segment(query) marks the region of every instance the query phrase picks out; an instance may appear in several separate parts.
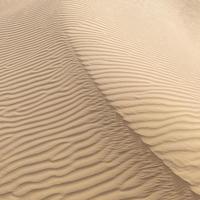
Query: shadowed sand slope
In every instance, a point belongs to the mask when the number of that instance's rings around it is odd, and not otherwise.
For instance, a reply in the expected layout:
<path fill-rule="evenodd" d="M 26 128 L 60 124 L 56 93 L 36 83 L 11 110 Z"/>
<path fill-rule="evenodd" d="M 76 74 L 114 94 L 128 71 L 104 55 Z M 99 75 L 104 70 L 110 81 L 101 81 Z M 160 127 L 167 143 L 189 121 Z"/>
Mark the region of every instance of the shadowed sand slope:
<path fill-rule="evenodd" d="M 190 16 L 185 15 L 184 6 L 184 1 L 172 1 L 92 0 L 34 0 L 30 1 L 0 0 L 0 200 L 161 200 L 198 200 L 200 192 L 199 180 L 200 120 L 198 56 L 198 33 L 193 39 L 192 34 L 198 30 L 198 19 L 192 25 L 188 23 Z"/>

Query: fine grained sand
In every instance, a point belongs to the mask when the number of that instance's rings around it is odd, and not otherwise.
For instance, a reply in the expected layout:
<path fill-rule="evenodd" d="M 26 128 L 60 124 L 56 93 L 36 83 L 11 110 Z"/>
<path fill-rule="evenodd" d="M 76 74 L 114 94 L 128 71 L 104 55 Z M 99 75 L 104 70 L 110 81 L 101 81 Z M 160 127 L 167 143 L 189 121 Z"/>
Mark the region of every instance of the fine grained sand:
<path fill-rule="evenodd" d="M 7 0 L 0 0 L 0 200 L 196 200 L 200 199 L 200 71 L 199 67 L 200 61 L 200 3 L 196 0 L 143 0 Z"/>

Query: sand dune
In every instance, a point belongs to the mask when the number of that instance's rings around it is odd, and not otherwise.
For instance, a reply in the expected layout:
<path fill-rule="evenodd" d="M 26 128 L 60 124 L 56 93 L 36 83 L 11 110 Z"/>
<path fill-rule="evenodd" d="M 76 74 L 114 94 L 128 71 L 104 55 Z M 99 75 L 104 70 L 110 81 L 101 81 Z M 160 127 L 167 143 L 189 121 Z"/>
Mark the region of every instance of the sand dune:
<path fill-rule="evenodd" d="M 198 1 L 165 0 L 148 1 L 116 0 L 19 0 L 0 0 L 0 188 L 0 200 L 161 200 L 195 200 L 200 199 L 200 163 L 199 159 L 200 153 L 200 94 L 199 47 L 199 13 L 200 5 Z"/>

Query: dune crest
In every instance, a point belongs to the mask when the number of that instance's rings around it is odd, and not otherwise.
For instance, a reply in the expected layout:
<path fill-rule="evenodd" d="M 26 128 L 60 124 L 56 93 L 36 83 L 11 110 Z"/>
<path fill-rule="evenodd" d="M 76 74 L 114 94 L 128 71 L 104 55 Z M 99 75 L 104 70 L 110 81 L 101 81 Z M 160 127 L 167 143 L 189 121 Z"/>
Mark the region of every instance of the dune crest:
<path fill-rule="evenodd" d="M 78 56 L 83 64 L 106 97 L 134 131 L 141 136 L 143 141 L 150 146 L 151 150 L 171 169 L 190 184 L 192 189 L 200 194 L 199 185 L 199 168 L 200 164 L 198 158 L 200 154 L 199 149 L 200 115 L 200 97 L 199 92 L 200 72 L 197 66 L 200 62 L 198 45 L 196 45 L 188 22 L 184 20 L 187 15 L 183 9 L 187 4 L 183 1 L 135 1 L 135 4 L 130 1 L 88 1 L 81 4 L 80 1 L 63 1 L 65 16 L 65 30 Z"/>

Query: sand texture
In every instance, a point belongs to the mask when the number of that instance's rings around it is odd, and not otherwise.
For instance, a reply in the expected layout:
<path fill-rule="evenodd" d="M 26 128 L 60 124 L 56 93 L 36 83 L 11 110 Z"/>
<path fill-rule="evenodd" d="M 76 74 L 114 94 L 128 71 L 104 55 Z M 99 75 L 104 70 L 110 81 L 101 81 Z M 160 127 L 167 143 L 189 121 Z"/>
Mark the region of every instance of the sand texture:
<path fill-rule="evenodd" d="M 200 2 L 195 0 L 40 0 L 0 0 L 0 200 L 200 200 Z"/>

